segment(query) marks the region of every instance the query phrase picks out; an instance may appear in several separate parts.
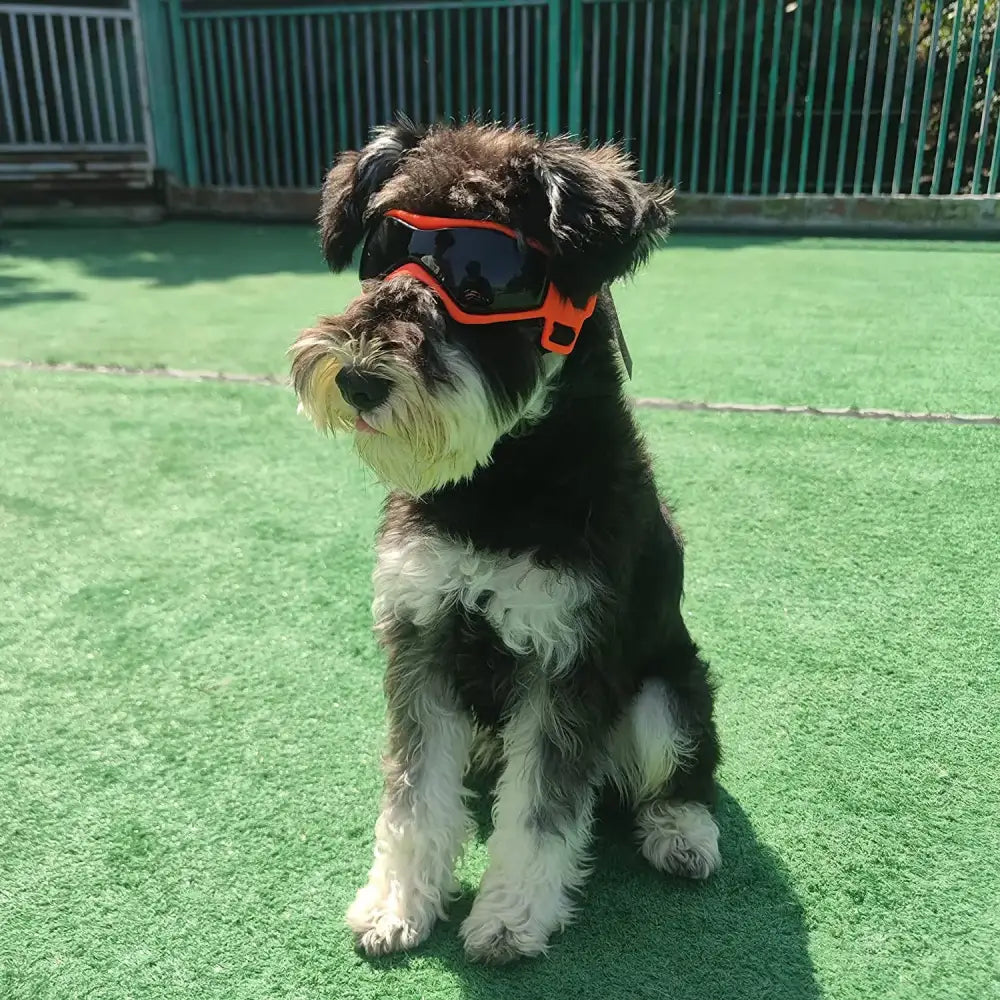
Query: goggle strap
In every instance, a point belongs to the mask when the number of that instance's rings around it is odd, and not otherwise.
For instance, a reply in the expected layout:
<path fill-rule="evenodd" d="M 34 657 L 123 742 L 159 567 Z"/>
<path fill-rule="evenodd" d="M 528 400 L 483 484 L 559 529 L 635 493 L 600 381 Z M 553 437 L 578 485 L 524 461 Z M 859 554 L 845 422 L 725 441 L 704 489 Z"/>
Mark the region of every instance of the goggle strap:
<path fill-rule="evenodd" d="M 575 346 L 583 325 L 593 312 L 597 301 L 596 294 L 590 298 L 582 309 L 576 307 L 557 292 L 554 286 L 550 284 L 549 293 L 543 306 L 545 319 L 540 343 L 545 349 L 558 354 L 567 355 L 571 353 Z"/>

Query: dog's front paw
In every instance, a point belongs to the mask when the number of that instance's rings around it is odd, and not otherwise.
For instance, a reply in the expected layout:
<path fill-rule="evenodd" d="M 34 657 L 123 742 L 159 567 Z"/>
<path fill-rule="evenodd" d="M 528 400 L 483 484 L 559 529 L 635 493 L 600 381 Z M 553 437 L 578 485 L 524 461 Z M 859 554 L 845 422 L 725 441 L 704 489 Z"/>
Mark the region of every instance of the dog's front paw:
<path fill-rule="evenodd" d="M 381 886 L 370 884 L 360 890 L 346 914 L 347 924 L 356 936 L 358 946 L 370 956 L 377 956 L 414 948 L 426 938 L 433 926 L 435 917 L 433 910 L 426 909 L 408 913 L 397 894 L 384 892 Z"/>
<path fill-rule="evenodd" d="M 463 923 L 460 931 L 466 954 L 471 960 L 492 964 L 502 964 L 519 958 L 541 955 L 547 950 L 549 931 L 532 918 L 526 907 L 519 905 L 506 893 L 487 893 L 476 899 L 469 915 Z"/>

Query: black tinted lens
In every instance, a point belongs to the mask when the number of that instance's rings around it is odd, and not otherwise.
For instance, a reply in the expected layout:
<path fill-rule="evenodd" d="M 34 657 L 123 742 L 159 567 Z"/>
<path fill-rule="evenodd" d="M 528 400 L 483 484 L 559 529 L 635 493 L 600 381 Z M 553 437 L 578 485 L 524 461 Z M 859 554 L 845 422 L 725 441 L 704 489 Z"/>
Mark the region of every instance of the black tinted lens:
<path fill-rule="evenodd" d="M 410 259 L 410 237 L 417 231 L 395 219 L 390 217 L 384 217 L 370 232 L 363 249 L 359 269 L 359 275 L 362 280 L 383 277 L 393 269 Z"/>
<path fill-rule="evenodd" d="M 540 306 L 544 297 L 547 270 L 545 254 L 501 232 L 488 229 L 461 227 L 432 230 L 415 229 L 391 217 L 385 217 L 371 233 L 364 249 L 360 270 L 361 278 L 381 277 L 408 261 L 420 263 L 444 287 L 459 306 L 469 312 L 484 313 L 528 310 Z"/>

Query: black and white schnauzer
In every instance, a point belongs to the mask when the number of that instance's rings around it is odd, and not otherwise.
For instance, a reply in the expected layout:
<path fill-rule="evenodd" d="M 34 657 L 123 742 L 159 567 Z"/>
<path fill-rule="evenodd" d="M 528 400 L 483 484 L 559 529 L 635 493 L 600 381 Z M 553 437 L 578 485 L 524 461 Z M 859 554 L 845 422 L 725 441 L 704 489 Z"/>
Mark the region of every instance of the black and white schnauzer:
<path fill-rule="evenodd" d="M 567 924 L 586 874 L 596 793 L 610 785 L 634 808 L 641 851 L 658 870 L 704 879 L 721 863 L 713 811 L 718 746 L 709 673 L 682 619 L 682 544 L 668 512 L 658 499 L 651 464 L 627 401 L 610 282 L 633 271 L 667 231 L 672 191 L 640 181 L 630 162 L 614 147 L 586 149 L 564 138 L 542 139 L 523 129 L 470 124 L 419 129 L 405 121 L 375 131 L 369 146 L 340 156 L 325 180 L 320 220 L 325 258 L 335 271 L 347 267 L 361 241 L 361 293 L 342 315 L 324 317 L 291 348 L 293 383 L 302 408 L 320 428 L 352 434 L 359 455 L 390 490 L 378 536 L 373 608 L 377 634 L 387 656 L 388 748 L 384 760 L 385 788 L 370 875 L 346 915 L 362 949 L 373 955 L 411 948 L 425 939 L 455 890 L 454 865 L 471 828 L 464 780 L 470 767 L 486 760 L 498 769 L 487 872 L 461 933 L 469 957 L 493 963 L 543 953 L 553 932 Z"/>

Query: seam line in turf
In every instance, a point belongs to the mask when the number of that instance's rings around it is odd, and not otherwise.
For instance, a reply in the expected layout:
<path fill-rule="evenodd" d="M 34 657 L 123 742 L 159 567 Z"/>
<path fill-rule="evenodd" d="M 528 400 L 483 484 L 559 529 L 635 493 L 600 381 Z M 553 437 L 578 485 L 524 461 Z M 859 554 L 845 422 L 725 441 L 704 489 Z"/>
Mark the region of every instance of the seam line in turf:
<path fill-rule="evenodd" d="M 910 422 L 1000 426 L 1000 415 L 951 413 L 927 411 L 908 411 L 878 408 L 838 408 L 803 405 L 732 403 L 649 397 L 637 397 L 632 400 L 636 407 L 681 412 L 702 412 L 748 414 L 792 415 Z M 0 360 L 0 369 L 80 374 L 93 374 L 163 378 L 187 381 L 288 386 L 288 380 L 274 375 L 179 369 L 166 367 L 144 368 L 140 367 Z"/>

